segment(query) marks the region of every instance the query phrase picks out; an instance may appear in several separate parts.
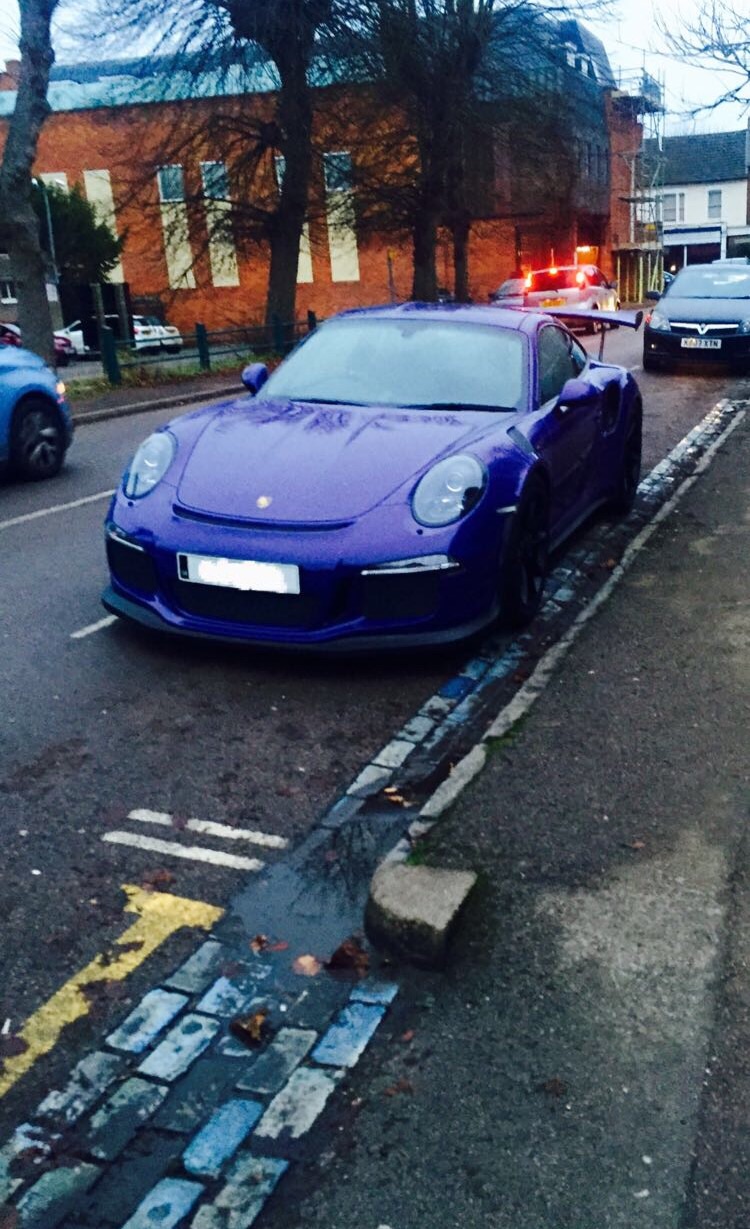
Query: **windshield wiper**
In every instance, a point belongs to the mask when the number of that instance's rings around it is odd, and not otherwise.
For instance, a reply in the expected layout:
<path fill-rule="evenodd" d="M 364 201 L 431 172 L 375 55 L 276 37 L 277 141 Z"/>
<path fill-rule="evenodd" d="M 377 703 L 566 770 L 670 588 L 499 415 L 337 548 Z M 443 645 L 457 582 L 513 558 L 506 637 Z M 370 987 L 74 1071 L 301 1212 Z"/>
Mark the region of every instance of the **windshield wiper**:
<path fill-rule="evenodd" d="M 463 402 L 434 402 L 432 403 L 417 403 L 405 404 L 398 408 L 431 411 L 475 411 L 499 413 L 512 413 L 516 412 L 513 407 L 497 406 L 486 404 Z"/>
<path fill-rule="evenodd" d="M 292 395 L 288 399 L 297 403 L 320 404 L 336 406 L 364 406 L 372 404 L 359 401 L 322 397 L 312 397 L 301 395 Z"/>

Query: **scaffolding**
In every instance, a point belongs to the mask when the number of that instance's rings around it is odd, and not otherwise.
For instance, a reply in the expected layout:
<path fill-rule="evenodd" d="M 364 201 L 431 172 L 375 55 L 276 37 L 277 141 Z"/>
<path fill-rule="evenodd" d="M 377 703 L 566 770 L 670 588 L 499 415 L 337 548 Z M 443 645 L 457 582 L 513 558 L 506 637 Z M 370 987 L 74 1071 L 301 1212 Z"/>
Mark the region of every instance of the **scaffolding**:
<path fill-rule="evenodd" d="M 640 147 L 620 153 L 627 167 L 628 192 L 619 198 L 628 205 L 629 223 L 627 240 L 618 242 L 613 248 L 617 277 L 622 301 L 642 303 L 647 290 L 661 290 L 663 282 L 663 247 L 662 202 L 665 164 L 663 84 L 642 69 L 638 73 L 622 78 L 613 99 L 616 105 L 626 108 L 637 123 L 637 129 L 641 134 Z"/>

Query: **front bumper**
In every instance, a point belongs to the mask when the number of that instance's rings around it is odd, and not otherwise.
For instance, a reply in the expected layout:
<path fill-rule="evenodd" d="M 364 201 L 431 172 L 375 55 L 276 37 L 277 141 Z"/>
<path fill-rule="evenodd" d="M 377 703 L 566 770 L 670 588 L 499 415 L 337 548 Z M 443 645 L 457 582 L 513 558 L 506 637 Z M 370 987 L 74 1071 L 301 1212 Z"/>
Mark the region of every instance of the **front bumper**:
<path fill-rule="evenodd" d="M 683 340 L 705 340 L 692 334 L 668 333 L 652 330 L 647 325 L 644 329 L 644 356 L 658 362 L 689 365 L 700 364 L 719 364 L 743 366 L 750 366 L 750 334 L 734 334 L 718 337 L 707 335 L 706 340 L 719 340 L 722 344 L 718 347 L 682 346 Z"/>
<path fill-rule="evenodd" d="M 106 546 L 111 582 L 102 599 L 109 611 L 160 631 L 249 644 L 328 649 L 399 648 L 410 644 L 441 645 L 464 639 L 492 623 L 498 613 L 498 561 L 504 526 L 496 515 L 494 542 L 477 532 L 464 537 L 465 547 L 457 554 L 448 532 L 425 548 L 424 535 L 416 539 L 420 549 L 410 553 L 407 542 L 387 554 L 392 559 L 449 554 L 458 566 L 401 571 L 381 570 L 342 533 L 334 546 L 309 541 L 316 535 L 310 532 L 269 542 L 267 535 L 217 534 L 213 527 L 195 526 L 186 532 L 184 523 L 176 534 L 172 524 L 160 535 L 128 532 L 112 517 L 108 524 Z M 183 556 L 189 554 L 293 562 L 299 566 L 300 592 L 295 594 L 248 591 L 187 580 Z"/>

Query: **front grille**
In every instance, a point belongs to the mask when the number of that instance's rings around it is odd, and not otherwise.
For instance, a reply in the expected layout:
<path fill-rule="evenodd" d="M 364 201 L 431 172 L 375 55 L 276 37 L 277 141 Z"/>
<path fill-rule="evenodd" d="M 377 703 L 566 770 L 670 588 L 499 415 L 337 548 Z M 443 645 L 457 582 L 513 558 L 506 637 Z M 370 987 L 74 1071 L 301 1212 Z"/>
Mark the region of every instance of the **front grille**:
<path fill-rule="evenodd" d="M 366 618 L 381 620 L 426 617 L 434 612 L 438 604 L 440 573 L 436 571 L 429 572 L 389 575 L 385 572 L 381 575 L 368 575 L 363 577 L 362 611 Z"/>
<path fill-rule="evenodd" d="M 242 591 L 223 587 L 176 580 L 171 583 L 176 605 L 185 613 L 207 619 L 230 623 L 253 624 L 259 626 L 291 628 L 310 628 L 320 624 L 322 607 L 321 599 L 315 595 L 286 595 Z"/>
<path fill-rule="evenodd" d="M 151 556 L 144 551 L 129 545 L 115 538 L 106 537 L 106 550 L 109 567 L 114 579 L 127 588 L 138 590 L 144 593 L 153 594 L 157 586 L 157 578 L 155 566 Z"/>
<path fill-rule="evenodd" d="M 739 326 L 738 322 L 689 322 L 671 321 L 672 332 L 678 335 L 693 336 L 729 337 L 737 333 Z"/>

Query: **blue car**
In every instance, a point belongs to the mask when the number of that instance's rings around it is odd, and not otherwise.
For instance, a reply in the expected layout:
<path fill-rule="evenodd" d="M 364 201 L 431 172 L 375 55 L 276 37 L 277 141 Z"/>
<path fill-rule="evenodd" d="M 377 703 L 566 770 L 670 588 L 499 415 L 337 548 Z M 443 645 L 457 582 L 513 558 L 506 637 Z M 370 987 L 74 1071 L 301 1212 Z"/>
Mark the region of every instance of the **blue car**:
<path fill-rule="evenodd" d="M 138 449 L 115 494 L 105 524 L 111 582 L 102 599 L 107 610 L 153 629 L 260 644 L 341 649 L 440 644 L 470 636 L 500 618 L 513 627 L 528 623 L 541 603 L 549 551 L 600 505 L 625 513 L 635 498 L 641 463 L 642 402 L 636 382 L 625 369 L 592 359 L 565 324 L 546 313 L 473 306 L 407 304 L 345 312 L 316 329 L 271 375 L 261 363 L 247 368 L 242 378 L 251 394 L 188 413 L 154 432 Z M 603 320 L 637 328 L 641 315 L 567 312 L 577 323 Z"/>
<path fill-rule="evenodd" d="M 65 397 L 65 386 L 38 356 L 27 350 L 16 346 L 0 345 L 0 470 L 28 480 L 52 477 L 59 472 L 73 435 L 73 425 L 69 406 Z"/>

